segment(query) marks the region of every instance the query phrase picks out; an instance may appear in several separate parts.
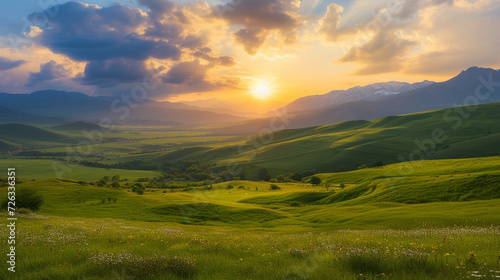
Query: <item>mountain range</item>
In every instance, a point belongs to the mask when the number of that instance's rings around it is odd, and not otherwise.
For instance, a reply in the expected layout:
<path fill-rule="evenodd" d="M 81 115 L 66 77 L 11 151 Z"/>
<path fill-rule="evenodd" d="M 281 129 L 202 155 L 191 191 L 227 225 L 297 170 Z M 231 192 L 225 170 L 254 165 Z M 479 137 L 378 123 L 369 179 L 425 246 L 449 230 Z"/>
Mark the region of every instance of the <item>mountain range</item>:
<path fill-rule="evenodd" d="M 0 123 L 21 123 L 52 126 L 79 121 L 98 123 L 102 118 L 110 118 L 116 125 L 163 126 L 180 126 L 218 124 L 214 129 L 223 132 L 251 134 L 259 132 L 264 128 L 273 129 L 269 123 L 274 119 L 268 117 L 259 119 L 244 117 L 247 113 L 234 111 L 235 104 L 216 99 L 176 102 L 145 100 L 138 104 L 127 105 L 121 98 L 102 96 L 90 96 L 82 93 L 46 90 L 25 94 L 16 94 L 0 93 Z M 418 83 L 388 82 L 355 87 L 345 90 L 337 90 L 321 95 L 308 96 L 297 99 L 279 110 L 291 115 L 284 128 L 297 128 L 330 124 L 348 120 L 370 120 L 387 116 L 420 112 L 476 103 L 486 103 L 500 101 L 500 95 L 495 90 L 500 80 L 500 71 L 488 68 L 471 67 L 448 81 L 440 82 L 423 81 Z M 476 88 L 480 88 L 478 98 L 476 94 Z"/>
<path fill-rule="evenodd" d="M 101 96 L 90 96 L 82 93 L 51 90 L 47 90 L 24 94 L 16 94 L 0 93 L 0 123 L 8 123 L 15 122 L 33 124 L 53 125 L 73 122 L 77 120 L 99 123 L 101 119 L 106 118 L 113 120 L 115 124 L 134 125 L 160 125 L 164 126 L 177 125 L 192 125 L 242 121 L 247 118 L 228 114 L 210 112 L 199 108 L 181 103 L 163 102 L 158 102 L 150 100 L 145 100 L 139 103 L 134 103 L 130 106 L 123 99 Z"/>
<path fill-rule="evenodd" d="M 301 98 L 273 113 L 278 116 L 246 121 L 235 124 L 224 125 L 217 128 L 219 132 L 246 133 L 250 130 L 254 133 L 259 133 L 263 131 L 274 130 L 274 126 L 280 129 L 300 128 L 325 125 L 351 120 L 371 120 L 388 116 L 394 116 L 418 112 L 422 112 L 464 105 L 487 103 L 500 101 L 500 70 L 488 68 L 472 67 L 463 71 L 456 76 L 446 81 L 434 83 L 426 81 L 412 85 L 420 88 L 382 97 L 380 95 L 365 99 L 321 108 L 310 109 L 315 102 L 309 100 L 324 99 L 326 95 Z M 308 110 L 298 111 L 291 111 L 287 108 L 309 108 Z M 342 96 L 346 93 L 335 93 L 331 96 Z M 353 88 L 351 92 L 355 92 L 360 89 Z M 376 88 L 371 85 L 363 88 Z M 428 83 L 428 86 L 418 87 Z"/>
<path fill-rule="evenodd" d="M 376 83 L 364 86 L 358 86 L 345 90 L 334 90 L 328 93 L 321 95 L 311 95 L 299 98 L 285 106 L 285 109 L 289 112 L 304 111 L 315 110 L 328 107 L 361 100 L 375 100 L 386 97 L 428 86 L 435 82 L 424 80 L 426 81 L 410 84 L 411 83 L 393 81 L 382 83 Z"/>

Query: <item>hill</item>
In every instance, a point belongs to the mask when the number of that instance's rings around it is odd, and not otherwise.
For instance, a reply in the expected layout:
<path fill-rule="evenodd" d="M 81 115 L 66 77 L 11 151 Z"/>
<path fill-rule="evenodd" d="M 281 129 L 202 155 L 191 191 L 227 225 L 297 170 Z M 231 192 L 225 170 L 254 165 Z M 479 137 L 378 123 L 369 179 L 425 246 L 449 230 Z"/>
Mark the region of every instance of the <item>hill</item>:
<path fill-rule="evenodd" d="M 81 121 L 77 121 L 77 122 L 70 123 L 52 127 L 51 129 L 55 130 L 66 131 L 80 131 L 85 130 L 90 131 L 95 130 L 99 131 L 103 131 L 106 129 L 105 128 L 99 125 L 91 123 L 89 123 Z"/>
<path fill-rule="evenodd" d="M 51 142 L 62 143 L 66 142 L 70 140 L 70 138 L 64 135 L 50 131 L 45 129 L 27 125 L 14 123 L 12 124 L 4 124 L 0 125 L 0 139 L 10 141 L 21 144 L 27 144 L 29 145 L 36 142 Z"/>
<path fill-rule="evenodd" d="M 236 162 L 238 166 L 255 175 L 258 168 L 266 168 L 274 174 L 310 170 L 321 172 L 332 172 L 353 170 L 364 164 L 368 166 L 381 163 L 385 164 L 422 158 L 427 159 L 490 156 L 500 154 L 500 146 L 496 145 L 500 140 L 500 128 L 497 124 L 500 114 L 500 103 L 481 104 L 476 107 L 463 107 L 397 116 L 391 116 L 370 121 L 347 121 L 331 125 L 278 131 L 256 136 L 234 145 L 220 147 L 180 150 L 158 157 L 159 161 L 169 161 L 183 159 L 192 159 L 217 162 L 222 169 L 231 162 Z M 467 112 L 473 109 L 466 119 L 461 117 L 460 112 Z M 437 128 L 439 141 L 434 140 Z"/>
<path fill-rule="evenodd" d="M 57 125 L 68 122 L 68 120 L 64 118 L 52 117 L 47 117 L 36 115 L 30 114 L 23 111 L 11 108 L 0 106 L 0 124 L 17 123 L 27 124 L 32 125 L 39 125 L 43 126 L 52 125 Z"/>

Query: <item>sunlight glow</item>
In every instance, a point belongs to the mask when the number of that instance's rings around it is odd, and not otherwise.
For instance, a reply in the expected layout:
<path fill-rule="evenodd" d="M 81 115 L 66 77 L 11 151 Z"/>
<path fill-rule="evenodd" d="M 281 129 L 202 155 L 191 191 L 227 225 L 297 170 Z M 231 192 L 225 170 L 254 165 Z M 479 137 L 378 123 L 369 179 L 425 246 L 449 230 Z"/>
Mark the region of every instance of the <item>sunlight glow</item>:
<path fill-rule="evenodd" d="M 251 92 L 254 97 L 261 100 L 265 99 L 269 97 L 273 94 L 273 89 L 269 82 L 263 81 L 264 80 L 259 80 L 252 86 L 251 87 Z"/>

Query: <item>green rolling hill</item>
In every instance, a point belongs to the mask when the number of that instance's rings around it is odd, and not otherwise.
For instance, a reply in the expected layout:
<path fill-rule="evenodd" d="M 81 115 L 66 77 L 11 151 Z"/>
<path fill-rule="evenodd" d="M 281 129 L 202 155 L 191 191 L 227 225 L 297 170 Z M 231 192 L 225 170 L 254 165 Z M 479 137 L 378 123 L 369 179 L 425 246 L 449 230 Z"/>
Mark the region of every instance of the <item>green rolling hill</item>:
<path fill-rule="evenodd" d="M 249 173 L 255 173 L 260 168 L 266 168 L 275 174 L 298 171 L 311 170 L 318 172 L 333 172 L 354 170 L 363 164 L 370 166 L 380 162 L 386 164 L 413 159 L 436 159 L 459 158 L 491 156 L 500 154 L 500 148 L 497 144 L 500 140 L 500 128 L 497 123 L 500 116 L 500 103 L 479 104 L 478 107 L 462 107 L 396 116 L 392 116 L 370 121 L 347 121 L 331 125 L 279 131 L 253 137 L 239 143 L 225 146 L 190 148 L 160 155 L 155 160 L 159 162 L 167 162 L 182 159 L 193 159 L 218 163 L 219 169 L 224 169 L 227 163 L 235 162 Z"/>
<path fill-rule="evenodd" d="M 50 131 L 46 129 L 22 124 L 14 123 L 9 124 L 0 124 L 0 138 L 5 144 L 5 140 L 11 142 L 10 146 L 15 145 L 15 144 L 32 146 L 36 148 L 37 145 L 41 143 L 51 143 L 55 144 L 60 143 L 66 143 L 72 140 L 70 137 L 62 134 Z"/>

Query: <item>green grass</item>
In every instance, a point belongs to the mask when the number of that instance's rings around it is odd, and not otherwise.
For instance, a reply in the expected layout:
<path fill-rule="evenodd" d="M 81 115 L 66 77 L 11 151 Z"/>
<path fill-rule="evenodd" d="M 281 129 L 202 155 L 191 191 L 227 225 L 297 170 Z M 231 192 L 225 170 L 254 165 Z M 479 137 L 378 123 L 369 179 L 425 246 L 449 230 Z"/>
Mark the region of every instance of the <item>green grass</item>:
<path fill-rule="evenodd" d="M 44 196 L 44 203 L 37 214 L 20 215 L 18 220 L 17 273 L 11 274 L 4 268 L 0 273 L 2 279 L 289 279 L 458 279 L 476 275 L 499 276 L 500 238 L 500 202 L 496 177 L 499 173 L 500 157 L 413 162 L 413 173 L 401 173 L 403 163 L 348 172 L 316 175 L 330 184 L 330 188 L 302 183 L 276 183 L 280 190 L 271 190 L 269 182 L 234 181 L 212 185 L 211 189 L 199 187 L 183 190 L 165 190 L 149 189 L 141 196 L 125 188 L 113 189 L 67 179 L 49 179 L 24 182 L 16 188 L 35 188 Z M 7 236 L 5 213 L 0 222 L 0 235 Z M 6 197 L 7 188 L 1 188 L 0 197 Z M 347 186 L 340 190 L 339 183 Z"/>
<path fill-rule="evenodd" d="M 130 170 L 118 169 L 108 169 L 88 167 L 80 165 L 65 165 L 70 167 L 63 174 L 64 177 L 75 180 L 94 181 L 101 179 L 104 176 L 109 176 L 120 175 L 121 179 L 136 180 L 142 177 L 152 177 L 161 175 L 161 172 L 151 171 Z M 17 168 L 17 177 L 28 180 L 35 179 L 39 180 L 57 177 L 57 174 L 53 167 L 54 162 L 61 164 L 61 162 L 52 160 L 22 159 L 0 159 L 0 170 L 7 170 L 7 168 Z M 61 166 L 56 168 L 61 169 Z"/>
<path fill-rule="evenodd" d="M 216 162 L 221 166 L 234 162 L 248 171 L 247 175 L 254 175 L 259 168 L 268 168 L 273 175 L 306 170 L 315 170 L 319 172 L 334 172 L 354 170 L 363 164 L 371 165 L 377 162 L 390 163 L 401 162 L 400 157 L 408 160 L 413 151 L 422 151 L 425 159 L 444 159 L 491 156 L 500 154 L 500 148 L 497 144 L 500 140 L 500 129 L 496 122 L 500 115 L 500 102 L 499 103 L 482 104 L 466 119 L 461 119 L 461 126 L 455 130 L 456 121 L 448 122 L 443 118 L 448 109 L 398 116 L 392 116 L 370 121 L 350 121 L 329 125 L 299 129 L 277 131 L 264 135 L 255 136 L 248 140 L 222 146 L 193 148 L 175 151 L 165 155 L 158 155 L 158 160 L 175 160 L 179 154 L 184 159 L 195 159 Z M 444 134 L 437 138 L 446 140 L 433 143 L 434 147 L 427 142 L 423 147 L 417 145 L 416 141 L 431 140 L 434 129 L 440 129 Z M 451 113 L 448 118 L 458 116 Z"/>

